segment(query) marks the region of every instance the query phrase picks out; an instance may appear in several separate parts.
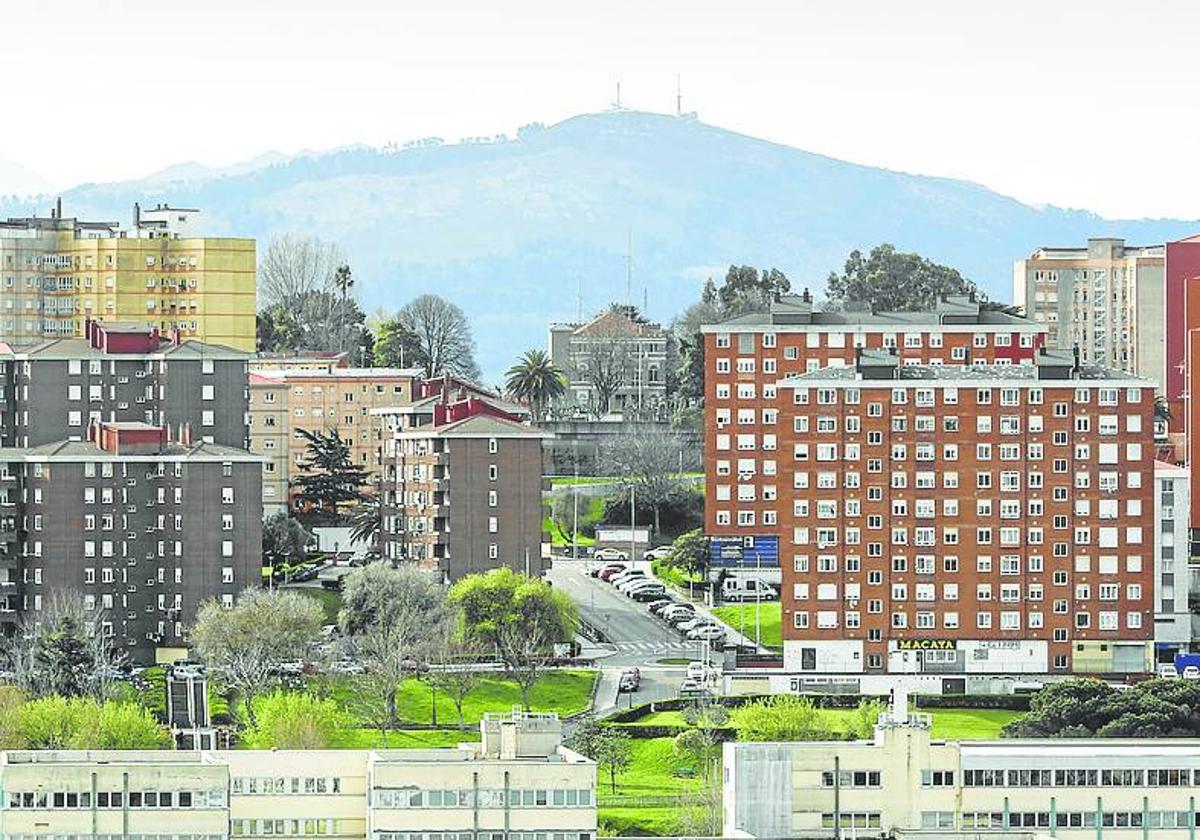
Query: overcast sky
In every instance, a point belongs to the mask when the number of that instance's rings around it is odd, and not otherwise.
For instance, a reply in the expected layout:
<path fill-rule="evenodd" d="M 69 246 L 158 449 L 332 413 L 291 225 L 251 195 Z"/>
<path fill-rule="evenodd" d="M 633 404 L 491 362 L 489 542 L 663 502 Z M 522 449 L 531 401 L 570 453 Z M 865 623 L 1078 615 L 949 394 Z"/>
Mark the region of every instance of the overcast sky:
<path fill-rule="evenodd" d="M 695 109 L 706 122 L 836 157 L 901 170 L 971 179 L 1029 202 L 1087 208 L 1109 216 L 1200 216 L 1200 1 L 890 0 L 881 3 L 843 0 L 603 0 L 436 0 L 190 0 L 64 0 L 6 4 L 0 50 L 3 89 L 0 154 L 57 186 L 137 177 L 170 164 L 193 160 L 223 166 L 271 150 L 287 152 L 366 142 L 510 133 L 527 121 L 551 122 L 609 105 L 619 79 L 625 105 L 646 110 L 673 111 L 676 74 L 682 77 L 685 109 Z"/>

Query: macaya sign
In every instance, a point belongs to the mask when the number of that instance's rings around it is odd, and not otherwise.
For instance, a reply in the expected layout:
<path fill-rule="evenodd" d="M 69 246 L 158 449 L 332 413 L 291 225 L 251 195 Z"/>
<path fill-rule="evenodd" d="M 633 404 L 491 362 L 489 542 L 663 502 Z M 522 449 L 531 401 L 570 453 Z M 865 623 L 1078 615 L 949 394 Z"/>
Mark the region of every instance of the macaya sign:
<path fill-rule="evenodd" d="M 949 639 L 902 639 L 896 641 L 897 650 L 955 650 L 957 647 L 956 641 Z"/>

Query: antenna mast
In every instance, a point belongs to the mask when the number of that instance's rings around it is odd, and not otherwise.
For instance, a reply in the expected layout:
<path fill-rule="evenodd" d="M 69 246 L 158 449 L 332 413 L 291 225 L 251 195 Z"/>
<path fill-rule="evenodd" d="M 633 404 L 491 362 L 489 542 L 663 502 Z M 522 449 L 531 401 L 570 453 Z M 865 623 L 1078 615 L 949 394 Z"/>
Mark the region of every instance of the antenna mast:
<path fill-rule="evenodd" d="M 678 117 L 682 116 L 682 105 L 681 82 L 681 78 L 679 74 L 677 74 L 676 83 L 676 116 Z"/>
<path fill-rule="evenodd" d="M 631 306 L 633 305 L 632 290 L 632 231 L 631 226 L 627 229 L 627 242 L 626 265 L 627 269 L 626 286 L 626 300 Z"/>
<path fill-rule="evenodd" d="M 577 274 L 577 321 L 581 324 L 583 321 L 583 307 L 582 284 L 582 276 Z"/>

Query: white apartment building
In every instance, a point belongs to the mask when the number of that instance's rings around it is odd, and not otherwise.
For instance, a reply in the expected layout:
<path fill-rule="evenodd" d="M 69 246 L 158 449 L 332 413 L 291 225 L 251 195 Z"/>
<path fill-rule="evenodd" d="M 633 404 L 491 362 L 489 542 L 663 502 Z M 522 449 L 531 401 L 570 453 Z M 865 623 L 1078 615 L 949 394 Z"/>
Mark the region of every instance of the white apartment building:
<path fill-rule="evenodd" d="M 1188 565 L 1189 468 L 1155 461 L 1155 555 L 1155 645 L 1159 662 L 1170 662 L 1175 652 L 1187 649 L 1191 641 L 1191 618 L 1188 601 L 1191 571 Z"/>
<path fill-rule="evenodd" d="M 0 836 L 8 840 L 224 840 L 231 837 L 324 838 L 348 840 L 596 840 L 596 764 L 561 746 L 561 723 L 554 714 L 516 714 L 484 717 L 481 743 L 460 744 L 457 749 L 280 751 L 9 751 L 0 754 Z"/>
<path fill-rule="evenodd" d="M 767 743 L 733 742 L 724 744 L 723 822 L 725 837 L 833 837 L 837 825 L 843 837 L 877 837 L 895 832 L 910 836 L 1000 837 L 1022 832 L 1092 840 L 1162 840 L 1194 838 L 1200 817 L 1194 785 L 1200 782 L 1200 741 L 1176 739 L 1144 740 L 932 741 L 928 715 L 886 715 L 870 741 Z"/>
<path fill-rule="evenodd" d="M 1165 250 L 1163 246 L 1128 246 L 1118 238 L 1091 238 L 1085 247 L 1039 248 L 1027 258 L 1014 262 L 1014 303 L 1024 308 L 1027 316 L 1047 326 L 1047 345 L 1066 349 L 1079 348 L 1082 363 L 1111 367 L 1154 379 L 1161 390 L 1166 379 L 1165 318 Z"/>

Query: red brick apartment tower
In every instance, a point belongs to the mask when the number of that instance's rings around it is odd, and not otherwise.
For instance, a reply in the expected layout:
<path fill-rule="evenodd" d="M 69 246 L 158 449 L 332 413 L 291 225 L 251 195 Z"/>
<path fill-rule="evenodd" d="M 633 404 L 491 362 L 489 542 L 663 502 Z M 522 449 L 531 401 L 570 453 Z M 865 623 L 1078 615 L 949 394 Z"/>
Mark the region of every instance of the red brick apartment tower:
<path fill-rule="evenodd" d="M 1031 363 L 1045 339 L 1045 326 L 1031 320 L 981 308 L 971 297 L 950 297 L 926 312 L 814 312 L 809 294 L 782 297 L 769 311 L 703 327 L 705 346 L 705 394 L 706 534 L 710 536 L 714 565 L 778 567 L 782 535 L 791 533 L 783 524 L 785 512 L 781 504 L 784 420 L 780 417 L 792 397 L 778 391 L 779 380 L 828 366 L 853 366 L 857 348 L 894 348 L 902 364 L 958 365 L 971 364 L 1004 366 Z"/>
<path fill-rule="evenodd" d="M 1070 351 L 1041 352 L 1032 366 L 906 366 L 892 352 L 866 350 L 854 366 L 816 370 L 780 381 L 778 500 L 783 578 L 782 599 L 786 671 L 821 673 L 1141 673 L 1153 663 L 1154 604 L 1153 381 L 1119 372 L 1079 367 Z"/>

